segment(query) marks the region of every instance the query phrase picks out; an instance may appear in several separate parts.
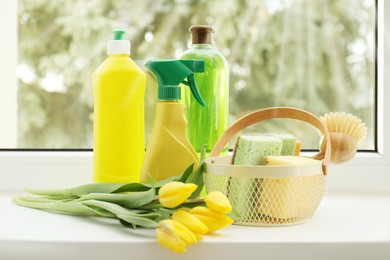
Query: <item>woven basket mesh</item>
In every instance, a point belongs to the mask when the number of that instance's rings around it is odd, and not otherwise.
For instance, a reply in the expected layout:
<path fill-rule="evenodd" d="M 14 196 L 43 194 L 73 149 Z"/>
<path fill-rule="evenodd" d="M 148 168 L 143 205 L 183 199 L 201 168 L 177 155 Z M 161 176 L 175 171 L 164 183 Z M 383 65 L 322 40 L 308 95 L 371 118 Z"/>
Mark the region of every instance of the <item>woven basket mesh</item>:
<path fill-rule="evenodd" d="M 313 217 L 320 203 L 324 193 L 326 180 L 326 176 L 320 174 L 309 176 L 281 178 L 259 178 L 237 177 L 222 176 L 209 173 L 205 173 L 205 183 L 207 192 L 214 191 L 219 191 L 226 195 L 230 200 L 234 209 L 239 213 L 240 217 L 234 219 L 236 224 L 242 225 L 259 226 L 279 226 L 299 224 L 305 222 Z"/>

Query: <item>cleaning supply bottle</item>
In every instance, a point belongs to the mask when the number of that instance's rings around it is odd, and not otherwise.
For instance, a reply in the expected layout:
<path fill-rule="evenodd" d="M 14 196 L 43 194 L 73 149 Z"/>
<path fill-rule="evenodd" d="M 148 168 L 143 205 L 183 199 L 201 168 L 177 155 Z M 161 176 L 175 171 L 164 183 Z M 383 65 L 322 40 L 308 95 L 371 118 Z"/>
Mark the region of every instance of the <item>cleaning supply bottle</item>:
<path fill-rule="evenodd" d="M 206 105 L 199 93 L 194 78 L 194 72 L 204 72 L 204 62 L 195 60 L 158 60 L 146 62 L 145 66 L 155 75 L 158 82 L 158 101 L 155 121 L 151 136 L 146 151 L 141 173 L 141 182 L 145 183 L 149 182 L 149 174 L 156 180 L 161 180 L 173 176 L 179 176 L 189 165 L 193 163 L 195 168 L 199 166 L 199 160 L 196 152 L 189 142 L 187 135 L 187 121 L 185 117 L 185 106 L 181 101 L 181 89 L 178 85 L 182 83 L 189 87 L 193 96 L 202 106 Z"/>
<path fill-rule="evenodd" d="M 205 72 L 200 74 L 195 74 L 195 80 L 202 96 L 207 104 L 207 107 L 201 107 L 187 89 L 184 90 L 184 102 L 187 107 L 187 111 L 186 115 L 188 122 L 188 137 L 195 150 L 199 153 L 203 145 L 207 143 L 207 152 L 210 153 L 216 142 L 228 126 L 229 106 L 229 71 L 228 64 L 224 56 L 212 46 L 212 34 L 214 30 L 212 26 L 196 25 L 189 28 L 192 35 L 192 47 L 182 55 L 181 59 L 193 59 L 205 61 Z M 227 146 L 222 152 L 227 152 Z"/>
<path fill-rule="evenodd" d="M 107 50 L 108 57 L 96 70 L 92 75 L 94 102 L 94 180 L 97 182 L 135 182 L 139 181 L 145 146 L 144 143 L 144 96 L 146 80 L 146 74 L 129 58 L 130 50 L 130 42 L 123 39 L 124 30 L 113 30 L 114 40 L 108 41 Z"/>

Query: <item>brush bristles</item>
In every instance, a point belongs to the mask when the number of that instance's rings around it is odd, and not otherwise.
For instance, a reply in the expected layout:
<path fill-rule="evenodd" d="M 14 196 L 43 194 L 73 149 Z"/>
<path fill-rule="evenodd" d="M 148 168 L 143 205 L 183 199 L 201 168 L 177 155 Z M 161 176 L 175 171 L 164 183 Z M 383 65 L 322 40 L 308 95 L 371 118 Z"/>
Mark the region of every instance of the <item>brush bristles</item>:
<path fill-rule="evenodd" d="M 324 115 L 321 120 L 327 127 L 329 132 L 340 133 L 346 134 L 354 139 L 359 142 L 366 137 L 367 133 L 367 128 L 360 118 L 351 114 L 342 112 L 333 112 Z"/>

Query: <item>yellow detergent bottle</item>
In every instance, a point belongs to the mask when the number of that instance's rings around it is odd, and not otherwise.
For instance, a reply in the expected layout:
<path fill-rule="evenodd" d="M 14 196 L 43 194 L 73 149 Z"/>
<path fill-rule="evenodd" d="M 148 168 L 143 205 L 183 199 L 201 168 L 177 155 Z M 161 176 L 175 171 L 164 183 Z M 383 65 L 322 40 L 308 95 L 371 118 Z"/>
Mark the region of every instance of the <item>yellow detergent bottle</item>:
<path fill-rule="evenodd" d="M 190 143 L 187 136 L 187 121 L 185 115 L 185 105 L 179 101 L 181 98 L 181 89 L 178 85 L 182 83 L 190 87 L 192 93 L 197 101 L 204 106 L 206 105 L 199 93 L 195 81 L 194 72 L 204 72 L 204 61 L 194 60 L 158 60 L 156 61 L 149 61 L 144 65 L 156 76 L 158 83 L 158 101 L 155 121 L 151 137 L 147 147 L 141 173 L 141 182 L 145 183 L 149 182 L 149 174 L 155 179 L 160 180 L 173 176 L 179 176 L 190 164 L 194 163 L 194 167 L 199 167 L 199 160 L 196 152 Z"/>
<path fill-rule="evenodd" d="M 107 45 L 107 51 L 108 57 L 96 70 L 92 75 L 94 103 L 94 181 L 99 182 L 139 182 L 142 163 L 144 155 L 144 97 L 146 78 L 145 73 L 129 58 L 130 50 L 130 45 L 129 41 L 123 39 L 124 30 L 114 30 L 114 40 L 109 41 Z"/>

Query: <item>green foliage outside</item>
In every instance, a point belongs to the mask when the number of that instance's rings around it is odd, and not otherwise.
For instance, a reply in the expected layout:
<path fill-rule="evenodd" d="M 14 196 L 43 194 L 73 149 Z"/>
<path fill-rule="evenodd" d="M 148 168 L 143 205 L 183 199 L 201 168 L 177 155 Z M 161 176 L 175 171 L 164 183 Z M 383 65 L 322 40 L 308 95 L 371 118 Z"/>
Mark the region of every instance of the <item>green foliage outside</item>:
<path fill-rule="evenodd" d="M 374 76 L 375 72 L 374 43 L 375 9 L 373 0 L 323 0 L 319 1 L 301 0 L 191 0 L 176 1 L 170 0 L 118 1 L 102 0 L 79 1 L 71 0 L 19 0 L 19 65 L 27 69 L 32 76 L 28 81 L 20 75 L 19 86 L 19 148 L 92 148 L 93 104 L 91 74 L 105 58 L 106 41 L 112 38 L 111 29 L 119 27 L 127 31 L 126 38 L 131 40 L 132 57 L 141 66 L 147 59 L 178 58 L 188 47 L 190 36 L 187 29 L 194 24 L 212 24 L 216 29 L 215 38 L 216 46 L 227 58 L 230 68 L 230 122 L 253 110 L 273 106 L 291 106 L 304 109 L 318 115 L 333 111 L 343 111 L 352 113 L 362 118 L 369 127 L 369 135 L 361 145 L 362 149 L 374 149 Z M 304 147 L 318 148 L 318 136 L 312 128 L 299 123 L 294 125 L 288 120 L 275 120 L 258 126 L 256 131 L 267 132 L 291 132 L 303 140 Z M 149 74 L 145 101 L 147 138 L 152 129 L 156 99 L 156 84 Z M 42 87 L 46 79 L 46 84 L 60 84 L 61 88 Z M 55 80 L 47 80 L 54 75 Z"/>

